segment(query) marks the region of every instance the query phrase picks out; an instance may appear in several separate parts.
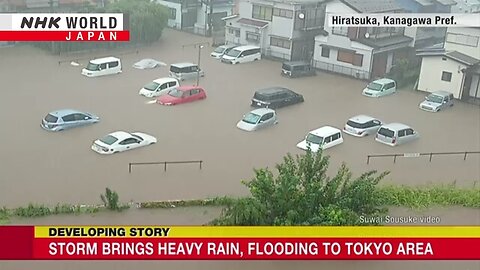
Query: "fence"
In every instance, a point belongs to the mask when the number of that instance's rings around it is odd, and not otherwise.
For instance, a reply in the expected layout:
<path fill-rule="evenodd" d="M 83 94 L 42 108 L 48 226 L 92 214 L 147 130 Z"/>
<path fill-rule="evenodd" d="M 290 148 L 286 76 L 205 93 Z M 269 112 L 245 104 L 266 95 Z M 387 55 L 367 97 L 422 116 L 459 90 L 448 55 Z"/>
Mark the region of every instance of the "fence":
<path fill-rule="evenodd" d="M 353 77 L 359 79 L 366 80 L 370 79 L 371 74 L 367 71 L 362 70 L 338 65 L 319 61 L 314 59 L 313 63 L 314 67 L 321 70 L 329 72 L 338 73 Z"/>
<path fill-rule="evenodd" d="M 365 163 L 369 164 L 371 158 L 393 157 L 393 163 L 397 163 L 396 162 L 397 157 L 414 158 L 422 156 L 429 156 L 429 162 L 433 161 L 432 160 L 432 157 L 436 155 L 463 155 L 463 159 L 466 160 L 468 154 L 480 154 L 480 151 L 465 151 L 463 152 L 442 152 L 420 153 L 414 153 L 392 154 L 388 154 L 368 155 L 367 158 L 367 162 Z"/>
<path fill-rule="evenodd" d="M 128 168 L 130 174 L 132 171 L 132 167 L 136 165 L 159 165 L 163 164 L 164 166 L 164 171 L 168 170 L 167 169 L 167 165 L 170 164 L 190 164 L 195 163 L 199 164 L 199 168 L 201 171 L 203 162 L 202 160 L 198 161 L 171 161 L 153 162 L 145 162 L 129 163 Z"/>

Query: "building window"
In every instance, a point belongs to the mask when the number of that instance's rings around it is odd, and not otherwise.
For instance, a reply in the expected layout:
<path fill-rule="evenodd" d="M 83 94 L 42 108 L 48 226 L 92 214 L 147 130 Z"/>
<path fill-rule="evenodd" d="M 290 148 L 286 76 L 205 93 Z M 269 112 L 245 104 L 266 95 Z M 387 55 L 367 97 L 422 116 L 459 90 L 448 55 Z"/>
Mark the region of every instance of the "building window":
<path fill-rule="evenodd" d="M 444 71 L 443 70 L 441 79 L 442 81 L 451 82 L 452 74 L 453 73 L 449 72 Z"/>
<path fill-rule="evenodd" d="M 228 28 L 228 33 L 231 35 L 235 35 L 235 37 L 240 37 L 240 29 L 235 28 L 231 27 Z"/>
<path fill-rule="evenodd" d="M 351 64 L 355 66 L 362 66 L 363 64 L 363 55 L 361 54 L 356 54 L 355 52 L 351 51 L 343 50 L 339 50 L 337 54 L 337 61 L 343 62 Z"/>
<path fill-rule="evenodd" d="M 330 48 L 323 46 L 322 47 L 321 52 L 321 56 L 327 58 L 329 58 L 330 54 Z"/>
<path fill-rule="evenodd" d="M 480 37 L 476 36 L 471 36 L 462 34 L 448 33 L 447 32 L 446 41 L 446 42 L 451 43 L 459 44 L 468 46 L 477 47 L 479 42 Z"/>
<path fill-rule="evenodd" d="M 291 41 L 290 40 L 281 38 L 271 37 L 270 40 L 270 45 L 272 46 L 279 47 L 287 49 L 290 49 L 291 45 Z"/>
<path fill-rule="evenodd" d="M 293 11 L 291 10 L 275 8 L 273 10 L 273 16 L 275 16 L 287 18 L 293 18 Z"/>
<path fill-rule="evenodd" d="M 332 34 L 344 36 L 347 36 L 348 34 L 348 28 L 346 27 L 332 27 Z"/>
<path fill-rule="evenodd" d="M 273 7 L 270 7 L 258 5 L 253 5 L 252 18 L 255 19 L 270 21 L 272 21 L 273 11 Z"/>
<path fill-rule="evenodd" d="M 260 36 L 258 34 L 250 32 L 246 32 L 246 40 L 249 41 L 250 41 L 258 43 L 260 39 Z"/>
<path fill-rule="evenodd" d="M 174 20 L 176 19 L 176 9 L 174 8 L 169 8 L 169 19 Z"/>

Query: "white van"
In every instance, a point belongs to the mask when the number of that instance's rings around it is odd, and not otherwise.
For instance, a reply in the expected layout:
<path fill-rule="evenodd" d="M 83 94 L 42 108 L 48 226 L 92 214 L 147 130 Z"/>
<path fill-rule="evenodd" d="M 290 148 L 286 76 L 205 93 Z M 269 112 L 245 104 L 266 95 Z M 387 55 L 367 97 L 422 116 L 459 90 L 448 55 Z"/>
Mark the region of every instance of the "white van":
<path fill-rule="evenodd" d="M 233 64 L 249 62 L 255 61 L 261 59 L 261 48 L 257 46 L 247 45 L 243 46 L 241 46 L 231 49 L 227 54 L 223 55 L 221 61 L 225 63 Z"/>
<path fill-rule="evenodd" d="M 364 96 L 373 97 L 380 97 L 390 95 L 395 93 L 396 91 L 396 82 L 393 80 L 386 78 L 382 78 L 369 83 L 362 93 Z"/>
<path fill-rule="evenodd" d="M 297 144 L 297 147 L 306 151 L 309 147 L 312 152 L 317 152 L 321 149 L 324 150 L 343 143 L 343 138 L 342 134 L 340 130 L 334 127 L 328 126 L 324 126 L 322 127 L 311 131 L 306 135 L 305 139 Z"/>
<path fill-rule="evenodd" d="M 113 57 L 107 57 L 95 59 L 90 61 L 86 67 L 86 68 L 82 69 L 82 75 L 89 77 L 95 77 L 113 74 L 117 74 L 122 72 L 122 68 L 120 59 Z"/>
<path fill-rule="evenodd" d="M 177 79 L 180 81 L 197 78 L 197 73 L 200 77 L 204 77 L 204 71 L 199 68 L 197 64 L 189 63 L 178 63 L 174 64 L 171 64 L 169 72 L 169 76 Z"/>
<path fill-rule="evenodd" d="M 167 93 L 171 90 L 179 86 L 179 82 L 177 79 L 169 77 L 164 77 L 166 78 L 161 78 L 154 80 L 151 82 L 143 86 L 143 88 L 139 91 L 139 95 L 140 95 L 151 98 L 151 97 L 155 97 L 166 94 Z"/>

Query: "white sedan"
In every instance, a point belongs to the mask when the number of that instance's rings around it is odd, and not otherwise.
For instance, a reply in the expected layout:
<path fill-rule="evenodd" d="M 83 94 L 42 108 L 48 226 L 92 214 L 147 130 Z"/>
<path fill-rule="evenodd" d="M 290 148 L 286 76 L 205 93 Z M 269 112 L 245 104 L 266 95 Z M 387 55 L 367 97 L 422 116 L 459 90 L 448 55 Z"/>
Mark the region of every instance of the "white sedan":
<path fill-rule="evenodd" d="M 130 133 L 123 131 L 117 131 L 109 134 L 100 139 L 97 140 L 92 144 L 91 149 L 96 152 L 100 154 L 112 154 L 129 150 L 153 144 L 157 142 L 156 138 L 150 135 L 143 133 L 138 132 Z"/>

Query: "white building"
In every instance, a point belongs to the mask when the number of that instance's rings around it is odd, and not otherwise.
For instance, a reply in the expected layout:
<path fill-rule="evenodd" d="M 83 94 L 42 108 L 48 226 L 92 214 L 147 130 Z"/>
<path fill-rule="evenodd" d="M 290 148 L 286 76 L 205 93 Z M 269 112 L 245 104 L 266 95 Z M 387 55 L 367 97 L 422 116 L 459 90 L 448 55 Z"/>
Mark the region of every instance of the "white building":
<path fill-rule="evenodd" d="M 234 2 L 230 0 L 212 0 L 210 1 L 202 1 L 200 8 L 197 9 L 197 19 L 194 25 L 194 32 L 198 34 L 204 35 L 208 35 L 210 27 L 212 28 L 212 31 L 220 31 L 224 32 L 225 22 L 221 19 L 231 15 L 234 8 Z"/>
<path fill-rule="evenodd" d="M 480 0 L 455 0 L 456 4 L 452 8 L 451 12 L 454 13 L 479 13 L 480 11 Z"/>
<path fill-rule="evenodd" d="M 319 69 L 332 72 L 343 74 L 361 79 L 370 79 L 381 77 L 390 71 L 391 68 L 397 59 L 406 58 L 414 45 L 414 38 L 416 35 L 416 28 L 376 27 L 330 27 L 325 21 L 325 34 L 318 35 L 315 39 L 314 66 Z M 334 14 L 373 13 L 380 13 L 401 12 L 402 10 L 394 0 L 334 0 L 327 3 L 326 8 L 326 14 Z"/>
<path fill-rule="evenodd" d="M 230 44 L 247 45 L 256 45 L 262 48 L 262 53 L 266 56 L 288 60 L 311 60 L 313 55 L 314 37 L 323 31 L 323 26 L 325 19 L 325 5 L 323 0 L 295 0 L 291 1 L 283 0 L 246 0 L 238 3 L 238 14 L 225 18 L 226 23 L 225 36 L 226 43 Z"/>
<path fill-rule="evenodd" d="M 431 92 L 439 90 L 443 90 L 451 92 L 456 98 L 480 102 L 480 27 L 469 27 L 465 28 L 455 27 L 447 28 L 446 40 L 441 48 L 427 48 L 417 51 L 417 55 L 422 57 L 421 70 L 417 89 L 421 91 Z"/>

